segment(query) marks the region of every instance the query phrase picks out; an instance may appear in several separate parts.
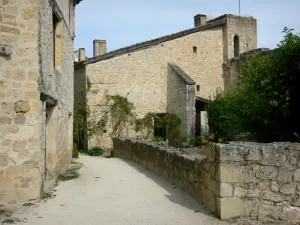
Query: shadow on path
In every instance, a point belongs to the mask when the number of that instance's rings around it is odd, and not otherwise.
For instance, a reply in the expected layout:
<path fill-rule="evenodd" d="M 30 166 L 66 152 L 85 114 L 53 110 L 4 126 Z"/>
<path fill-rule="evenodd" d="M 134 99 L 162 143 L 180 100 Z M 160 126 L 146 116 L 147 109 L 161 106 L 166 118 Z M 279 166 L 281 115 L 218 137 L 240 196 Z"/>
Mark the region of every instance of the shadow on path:
<path fill-rule="evenodd" d="M 210 213 L 206 208 L 206 207 L 196 201 L 195 199 L 182 189 L 174 185 L 165 179 L 157 175 L 153 172 L 144 168 L 143 166 L 132 161 L 126 159 L 122 159 L 118 158 L 135 169 L 140 173 L 141 173 L 152 180 L 167 191 L 170 194 L 166 194 L 165 197 L 175 204 L 178 204 L 184 207 L 194 211 L 196 213 L 200 213 L 208 215 L 213 217 L 216 218 L 213 213 Z"/>

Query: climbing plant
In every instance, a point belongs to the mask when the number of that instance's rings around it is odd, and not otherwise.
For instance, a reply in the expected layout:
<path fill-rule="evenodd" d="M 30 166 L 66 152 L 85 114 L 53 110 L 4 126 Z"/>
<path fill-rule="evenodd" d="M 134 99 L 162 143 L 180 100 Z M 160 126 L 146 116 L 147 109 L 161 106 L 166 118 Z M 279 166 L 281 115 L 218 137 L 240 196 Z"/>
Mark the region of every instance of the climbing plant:
<path fill-rule="evenodd" d="M 166 127 L 171 138 L 176 138 L 176 135 L 180 133 L 179 128 L 181 121 L 175 114 L 168 114 L 162 118 L 153 113 L 147 113 L 143 118 L 138 118 L 135 112 L 134 113 L 135 108 L 134 104 L 128 100 L 128 96 L 112 95 L 105 94 L 105 101 L 103 105 L 91 108 L 84 106 L 78 107 L 75 112 L 74 121 L 74 137 L 77 137 L 79 132 L 82 131 L 87 137 L 97 134 L 102 135 L 110 131 L 109 135 L 118 137 L 127 135 L 127 131 L 134 129 L 138 133 L 142 134 L 144 139 L 149 139 L 153 132 L 154 126 L 162 127 Z"/>
<path fill-rule="evenodd" d="M 116 136 L 120 136 L 124 130 L 125 129 L 134 125 L 135 119 L 136 117 L 134 112 L 133 112 L 135 108 L 133 103 L 128 100 L 127 96 L 125 97 L 122 96 L 118 94 L 116 95 L 107 95 L 106 93 L 106 109 L 103 109 L 102 113 L 102 117 L 100 117 L 100 121 L 101 121 L 99 128 L 104 130 L 107 131 L 111 125 L 112 131 L 111 135 Z"/>
<path fill-rule="evenodd" d="M 92 84 L 88 76 L 87 79 L 87 92 L 89 92 L 91 90 Z"/>
<path fill-rule="evenodd" d="M 140 132 L 144 132 L 145 136 L 145 139 L 148 139 L 153 131 L 155 124 L 158 124 L 160 121 L 160 119 L 156 114 L 152 113 L 148 113 L 142 118 L 136 118 L 135 123 L 135 130 L 137 133 Z"/>

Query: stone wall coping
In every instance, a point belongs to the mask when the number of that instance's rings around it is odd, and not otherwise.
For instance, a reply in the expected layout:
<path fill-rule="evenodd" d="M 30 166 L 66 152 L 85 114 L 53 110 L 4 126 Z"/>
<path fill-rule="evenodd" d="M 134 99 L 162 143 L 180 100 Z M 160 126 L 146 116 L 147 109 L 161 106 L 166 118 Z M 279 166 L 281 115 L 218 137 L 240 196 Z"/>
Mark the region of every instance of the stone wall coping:
<path fill-rule="evenodd" d="M 186 84 L 191 85 L 195 85 L 196 83 L 193 79 L 178 66 L 174 63 L 169 63 L 170 66 L 176 73 Z"/>
<path fill-rule="evenodd" d="M 132 138 L 112 138 L 114 139 L 118 139 L 122 141 L 129 141 L 135 143 L 139 143 L 155 147 L 162 151 L 171 152 L 172 154 L 172 152 L 177 155 L 185 158 L 192 161 L 201 161 L 207 159 L 207 157 L 197 152 L 196 153 L 194 148 L 177 148 L 170 146 L 166 145 L 164 142 L 160 143 L 143 140 L 140 140 Z"/>
<path fill-rule="evenodd" d="M 236 57 L 229 59 L 229 62 L 238 62 L 236 61 L 244 60 L 253 55 L 262 54 L 268 54 L 274 51 L 267 48 L 258 48 L 256 49 L 255 49 L 242 53 L 237 57 Z"/>

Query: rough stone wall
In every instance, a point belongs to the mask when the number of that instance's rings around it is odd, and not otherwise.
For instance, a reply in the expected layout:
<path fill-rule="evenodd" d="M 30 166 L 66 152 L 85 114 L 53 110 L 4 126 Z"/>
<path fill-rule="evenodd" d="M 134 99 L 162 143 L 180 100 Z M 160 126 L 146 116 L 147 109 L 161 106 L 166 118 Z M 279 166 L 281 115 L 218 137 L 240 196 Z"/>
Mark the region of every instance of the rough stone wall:
<path fill-rule="evenodd" d="M 237 216 L 244 216 L 265 221 L 285 221 L 294 224 L 299 224 L 300 220 L 300 199 L 299 195 L 300 185 L 300 144 L 282 143 L 261 144 L 255 143 L 244 143 L 234 142 L 228 145 L 219 145 L 218 150 L 220 163 L 219 176 L 220 184 L 222 189 L 218 212 L 222 218 L 227 218 Z"/>
<path fill-rule="evenodd" d="M 123 139 L 113 138 L 113 144 L 114 150 L 113 155 L 118 157 L 135 161 L 153 172 L 169 181 L 173 184 L 181 188 L 208 207 L 212 212 L 216 212 L 216 194 L 218 190 L 216 179 L 216 171 L 215 155 L 210 151 L 206 152 L 206 156 L 188 149 L 180 149 L 156 143 L 131 139 Z"/>
<path fill-rule="evenodd" d="M 205 205 L 221 219 L 226 219 L 238 217 L 246 217 L 255 220 L 296 224 L 300 224 L 300 144 L 282 143 L 273 143 L 267 144 L 240 142 L 234 142 L 225 145 L 219 144 L 210 145 L 208 148 L 201 149 L 196 151 L 192 149 L 178 149 L 171 147 L 149 142 L 130 139 L 117 139 L 113 139 L 114 145 L 114 156 L 132 160 L 161 176 L 183 189 Z"/>
<path fill-rule="evenodd" d="M 257 48 L 257 20 L 251 17 L 241 17 L 232 15 L 228 15 L 226 16 L 227 20 L 227 24 L 224 28 L 224 43 L 228 43 L 224 45 L 224 62 L 231 58 L 234 58 L 234 36 L 237 35 L 239 36 L 239 52 L 242 53 L 252 50 Z"/>
<path fill-rule="evenodd" d="M 70 17 L 69 12 L 63 1 L 43 0 L 39 0 L 39 44 L 40 68 L 39 88 L 41 93 L 48 96 L 56 101 L 51 114 L 51 119 L 47 118 L 50 123 L 46 123 L 42 129 L 46 129 L 46 135 L 42 137 L 42 141 L 48 143 L 44 146 L 46 153 L 46 179 L 55 182 L 60 171 L 70 162 L 72 155 L 72 150 L 73 118 L 72 114 L 74 105 L 74 64 L 73 45 L 74 17 Z M 56 43 L 62 48 L 58 50 L 58 57 L 61 61 L 55 69 L 54 66 L 54 44 L 53 37 L 54 33 L 53 24 L 53 13 L 60 19 L 59 24 L 61 31 L 59 39 L 62 43 Z M 74 11 L 73 7 L 70 8 Z"/>
<path fill-rule="evenodd" d="M 87 93 L 87 104 L 90 106 L 95 106 L 103 103 L 103 96 L 106 91 L 110 94 L 118 94 L 125 96 L 128 94 L 129 101 L 133 102 L 136 107 L 137 114 L 142 117 L 148 112 L 159 113 L 167 113 L 167 85 L 168 63 L 172 62 L 176 64 L 181 68 L 200 86 L 200 91 L 195 94 L 208 99 L 214 93 L 218 87 L 222 89 L 224 85 L 222 74 L 223 52 L 222 28 L 220 27 L 195 33 L 142 50 L 141 50 L 109 59 L 86 65 L 86 72 L 92 84 L 91 91 Z M 111 147 L 111 142 L 108 136 L 96 137 L 90 141 L 90 145 L 98 145 L 102 147 Z M 193 54 L 193 46 L 197 46 L 198 52 Z"/>
<path fill-rule="evenodd" d="M 0 0 L 0 45 L 8 46 L 12 53 L 11 55 L 6 55 L 0 50 L 0 204 L 39 198 L 45 186 L 45 160 L 46 136 L 50 134 L 56 134 L 46 141 L 54 150 L 46 158 L 53 164 L 48 168 L 52 168 L 53 178 L 57 178 L 58 172 L 71 160 L 72 140 L 72 117 L 69 113 L 73 111 L 73 41 L 66 24 L 63 25 L 61 59 L 62 63 L 59 72 L 53 71 L 53 58 L 52 13 L 53 5 L 50 0 L 28 1 Z M 56 125 L 54 130 L 47 130 L 46 125 L 45 102 L 39 99 L 44 93 L 57 101 L 57 106 L 53 112 L 52 123 Z"/>
<path fill-rule="evenodd" d="M 195 123 L 196 118 L 195 99 L 196 95 L 195 94 L 195 82 L 183 71 L 177 65 L 173 64 L 169 64 L 168 72 L 167 91 L 167 112 L 176 114 L 181 120 L 180 129 L 180 134 L 185 142 L 189 143 L 191 139 L 195 137 Z M 171 138 L 169 134 L 168 136 L 169 144 L 177 140 L 172 140 L 172 136 Z"/>
<path fill-rule="evenodd" d="M 86 96 L 87 84 L 85 66 L 81 65 L 80 65 L 79 64 L 75 66 L 74 79 L 74 109 L 75 109 L 79 106 L 85 105 L 86 103 Z"/>
<path fill-rule="evenodd" d="M 38 198 L 41 192 L 44 164 L 43 162 L 44 154 L 41 150 L 40 131 L 40 104 L 37 80 L 39 71 L 38 61 L 37 37 L 38 1 L 26 1 L 0 0 L 0 44 L 10 45 L 12 54 L 10 56 L 6 56 L 0 53 L 0 204 L 14 203 L 16 201 L 21 201 Z"/>

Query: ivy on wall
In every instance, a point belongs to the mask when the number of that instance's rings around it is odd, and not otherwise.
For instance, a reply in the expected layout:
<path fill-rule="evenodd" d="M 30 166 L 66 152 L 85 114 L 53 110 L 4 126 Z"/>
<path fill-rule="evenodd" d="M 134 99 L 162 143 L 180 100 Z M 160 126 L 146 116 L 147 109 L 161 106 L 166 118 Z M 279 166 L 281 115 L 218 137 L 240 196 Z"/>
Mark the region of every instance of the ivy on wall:
<path fill-rule="evenodd" d="M 76 109 L 74 116 L 74 137 L 78 137 L 79 133 L 84 133 L 87 138 L 96 135 L 100 135 L 100 136 L 109 131 L 111 136 L 120 137 L 126 137 L 128 134 L 127 130 L 133 130 L 141 135 L 143 139 L 148 139 L 153 135 L 154 126 L 162 127 L 166 127 L 169 135 L 173 138 L 180 133 L 180 129 L 179 129 L 181 122 L 180 118 L 174 114 L 167 114 L 164 118 L 159 117 L 154 113 L 148 112 L 143 118 L 139 118 L 134 111 L 135 107 L 133 103 L 128 100 L 128 96 L 114 95 L 105 94 L 105 102 L 103 105 L 91 108 L 86 106 L 81 106 Z"/>

